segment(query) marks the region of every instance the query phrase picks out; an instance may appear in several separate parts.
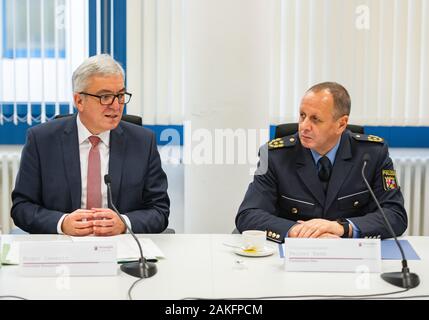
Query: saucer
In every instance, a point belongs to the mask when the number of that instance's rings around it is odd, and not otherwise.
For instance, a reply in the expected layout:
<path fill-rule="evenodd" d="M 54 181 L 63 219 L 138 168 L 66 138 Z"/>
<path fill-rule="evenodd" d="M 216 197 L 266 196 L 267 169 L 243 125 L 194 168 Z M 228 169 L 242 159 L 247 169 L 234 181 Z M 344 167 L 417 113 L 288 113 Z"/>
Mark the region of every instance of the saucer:
<path fill-rule="evenodd" d="M 234 254 L 235 253 L 242 256 L 255 257 L 263 257 L 271 255 L 274 253 L 275 249 L 271 247 L 267 246 L 266 246 L 261 250 L 257 251 L 251 250 L 245 250 L 241 248 L 237 248 L 234 250 Z"/>

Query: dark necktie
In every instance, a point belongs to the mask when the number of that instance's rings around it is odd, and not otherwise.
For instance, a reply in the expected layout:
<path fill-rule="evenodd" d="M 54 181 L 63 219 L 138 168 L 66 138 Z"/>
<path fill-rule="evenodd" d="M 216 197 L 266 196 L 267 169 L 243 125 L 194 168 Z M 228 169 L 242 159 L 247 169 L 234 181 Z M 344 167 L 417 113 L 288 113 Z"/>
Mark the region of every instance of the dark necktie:
<path fill-rule="evenodd" d="M 324 156 L 318 160 L 320 165 L 318 174 L 321 181 L 323 185 L 324 189 L 325 193 L 326 192 L 332 169 L 332 165 L 328 157 Z"/>

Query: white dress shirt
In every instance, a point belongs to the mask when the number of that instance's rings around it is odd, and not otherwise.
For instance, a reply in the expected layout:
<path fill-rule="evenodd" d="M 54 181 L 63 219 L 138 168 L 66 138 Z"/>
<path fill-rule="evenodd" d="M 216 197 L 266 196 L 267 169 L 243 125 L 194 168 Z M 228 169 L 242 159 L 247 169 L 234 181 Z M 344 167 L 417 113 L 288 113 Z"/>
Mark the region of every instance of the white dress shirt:
<path fill-rule="evenodd" d="M 79 148 L 81 179 L 81 208 L 86 210 L 87 194 L 87 176 L 89 152 L 91 148 L 91 144 L 88 138 L 93 135 L 82 123 L 78 114 L 76 118 L 77 124 Z M 103 209 L 108 207 L 107 196 L 107 187 L 104 183 L 103 177 L 108 174 L 109 166 L 110 133 L 110 130 L 94 136 L 100 137 L 100 143 L 97 145 L 100 153 L 101 169 L 101 185 L 102 205 Z M 61 226 L 64 219 L 67 214 L 64 214 L 59 221 L 57 225 L 57 230 L 59 234 L 63 234 Z M 129 219 L 126 215 L 121 215 L 123 216 L 127 224 L 131 229 L 131 224 Z"/>

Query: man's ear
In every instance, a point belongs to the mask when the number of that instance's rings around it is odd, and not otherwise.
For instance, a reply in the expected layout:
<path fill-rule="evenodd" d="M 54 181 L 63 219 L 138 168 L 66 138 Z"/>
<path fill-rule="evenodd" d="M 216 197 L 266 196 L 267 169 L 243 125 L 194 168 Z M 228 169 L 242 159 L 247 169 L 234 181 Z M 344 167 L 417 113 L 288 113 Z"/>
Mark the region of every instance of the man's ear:
<path fill-rule="evenodd" d="M 82 95 L 78 93 L 74 93 L 73 97 L 75 106 L 78 110 L 80 112 L 82 112 L 84 107 L 83 106 L 83 100 Z"/>
<path fill-rule="evenodd" d="M 339 124 L 338 130 L 341 132 L 343 132 L 346 128 L 348 124 L 349 116 L 347 115 L 343 115 L 345 116 L 340 117 L 338 122 Z"/>

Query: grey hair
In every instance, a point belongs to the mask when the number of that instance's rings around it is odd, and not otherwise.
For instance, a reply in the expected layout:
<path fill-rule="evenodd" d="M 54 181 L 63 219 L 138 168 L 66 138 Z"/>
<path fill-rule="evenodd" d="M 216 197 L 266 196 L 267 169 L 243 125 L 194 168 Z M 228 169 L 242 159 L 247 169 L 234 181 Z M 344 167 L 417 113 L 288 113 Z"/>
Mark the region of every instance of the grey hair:
<path fill-rule="evenodd" d="M 84 91 L 88 87 L 88 83 L 89 79 L 93 76 L 100 76 L 121 75 L 125 82 L 125 74 L 124 70 L 121 65 L 108 54 L 100 54 L 87 58 L 73 73 L 72 80 L 73 92 L 76 93 Z"/>

